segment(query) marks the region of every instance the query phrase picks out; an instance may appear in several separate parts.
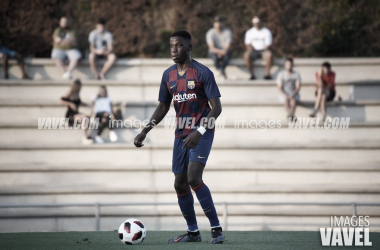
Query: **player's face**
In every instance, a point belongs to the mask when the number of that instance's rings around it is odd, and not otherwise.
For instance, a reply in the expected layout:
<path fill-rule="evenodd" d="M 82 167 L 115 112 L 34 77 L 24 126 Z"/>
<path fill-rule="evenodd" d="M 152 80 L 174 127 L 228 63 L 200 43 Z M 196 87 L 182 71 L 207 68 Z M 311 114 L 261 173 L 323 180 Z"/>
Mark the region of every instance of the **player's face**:
<path fill-rule="evenodd" d="M 171 56 L 174 62 L 177 63 L 181 63 L 185 62 L 188 57 L 189 53 L 191 50 L 191 44 L 190 44 L 181 37 L 171 37 L 170 40 L 170 44 Z"/>

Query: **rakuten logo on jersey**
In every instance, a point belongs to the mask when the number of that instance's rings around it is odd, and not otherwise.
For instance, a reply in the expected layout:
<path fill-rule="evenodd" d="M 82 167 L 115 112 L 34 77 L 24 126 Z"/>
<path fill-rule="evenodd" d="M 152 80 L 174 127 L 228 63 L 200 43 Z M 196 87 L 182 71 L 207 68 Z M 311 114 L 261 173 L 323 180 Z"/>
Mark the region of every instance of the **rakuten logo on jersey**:
<path fill-rule="evenodd" d="M 197 97 L 195 93 L 189 94 L 183 93 L 185 94 L 181 94 L 177 93 L 179 94 L 173 96 L 173 101 L 178 101 L 179 103 L 181 102 L 185 102 L 192 99 L 196 99 Z"/>

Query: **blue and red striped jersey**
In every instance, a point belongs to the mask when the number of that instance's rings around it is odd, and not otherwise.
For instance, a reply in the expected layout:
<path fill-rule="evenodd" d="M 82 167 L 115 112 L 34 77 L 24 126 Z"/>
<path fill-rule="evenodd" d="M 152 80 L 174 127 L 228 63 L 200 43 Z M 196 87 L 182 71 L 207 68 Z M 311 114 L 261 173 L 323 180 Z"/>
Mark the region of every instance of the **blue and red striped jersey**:
<path fill-rule="evenodd" d="M 163 75 L 160 87 L 158 102 L 170 103 L 173 100 L 174 107 L 176 112 L 176 125 L 175 137 L 185 137 L 194 129 L 198 127 L 202 118 L 207 116 L 211 109 L 209 105 L 208 101 L 214 98 L 221 96 L 212 71 L 207 67 L 193 59 L 189 67 L 183 76 L 179 75 L 178 72 L 177 65 L 175 64 L 167 69 L 163 74 Z M 188 123 L 184 124 L 183 120 L 191 121 L 191 125 L 189 128 Z"/>

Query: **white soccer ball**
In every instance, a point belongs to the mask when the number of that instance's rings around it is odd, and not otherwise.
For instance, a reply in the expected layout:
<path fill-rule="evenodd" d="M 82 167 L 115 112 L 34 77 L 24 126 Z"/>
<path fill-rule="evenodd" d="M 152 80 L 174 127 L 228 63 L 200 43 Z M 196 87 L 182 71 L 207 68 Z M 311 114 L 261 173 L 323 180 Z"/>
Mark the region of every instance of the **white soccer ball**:
<path fill-rule="evenodd" d="M 135 245 L 139 244 L 145 239 L 146 235 L 146 228 L 142 222 L 140 220 L 132 218 L 130 218 L 123 222 L 120 226 L 118 232 L 119 239 L 125 244 L 131 245 Z"/>

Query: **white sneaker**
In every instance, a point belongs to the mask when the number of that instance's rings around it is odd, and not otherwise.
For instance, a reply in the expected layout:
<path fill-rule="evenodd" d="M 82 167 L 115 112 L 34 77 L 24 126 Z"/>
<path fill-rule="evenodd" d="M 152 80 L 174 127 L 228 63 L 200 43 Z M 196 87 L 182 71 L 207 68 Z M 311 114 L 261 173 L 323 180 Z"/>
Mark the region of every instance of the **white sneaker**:
<path fill-rule="evenodd" d="M 100 144 L 104 143 L 104 141 L 100 136 L 96 136 L 95 138 L 95 142 L 99 144 Z"/>
<path fill-rule="evenodd" d="M 72 74 L 69 72 L 65 72 L 62 76 L 63 79 L 71 79 L 72 78 Z"/>
<path fill-rule="evenodd" d="M 116 142 L 118 140 L 118 136 L 117 135 L 114 131 L 110 131 L 109 133 L 109 137 L 111 142 Z"/>

